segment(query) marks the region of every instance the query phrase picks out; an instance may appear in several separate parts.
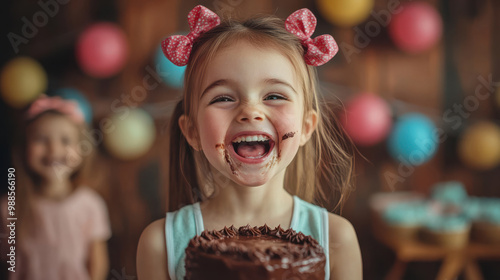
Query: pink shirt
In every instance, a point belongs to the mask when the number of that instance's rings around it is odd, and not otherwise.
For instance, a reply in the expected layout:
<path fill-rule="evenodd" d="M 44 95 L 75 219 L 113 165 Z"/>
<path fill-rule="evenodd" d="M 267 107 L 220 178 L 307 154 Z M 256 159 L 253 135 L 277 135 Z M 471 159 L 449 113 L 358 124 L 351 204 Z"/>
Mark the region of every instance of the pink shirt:
<path fill-rule="evenodd" d="M 87 187 L 79 187 L 72 194 L 62 201 L 55 201 L 41 198 L 36 200 L 33 206 L 35 211 L 37 220 L 34 237 L 25 240 L 16 246 L 16 273 L 9 272 L 10 280 L 25 279 L 55 280 L 62 279 L 70 279 L 77 280 L 90 279 L 87 267 L 87 261 L 89 245 L 93 241 L 104 241 L 110 238 L 111 234 L 107 209 L 104 200 L 94 191 Z M 2 200 L 1 212 L 5 213 L 7 209 L 6 200 Z M 4 215 L 3 224 L 7 220 Z"/>

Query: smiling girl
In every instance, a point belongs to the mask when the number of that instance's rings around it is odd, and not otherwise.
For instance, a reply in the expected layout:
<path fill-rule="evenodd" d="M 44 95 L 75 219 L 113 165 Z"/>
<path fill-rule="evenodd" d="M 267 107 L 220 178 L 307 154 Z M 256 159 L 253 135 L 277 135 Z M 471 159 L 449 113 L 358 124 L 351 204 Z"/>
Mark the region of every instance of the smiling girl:
<path fill-rule="evenodd" d="M 325 267 L 326 279 L 361 279 L 361 257 L 355 231 L 347 220 L 319 206 L 331 205 L 334 200 L 341 203 L 351 187 L 353 156 L 349 144 L 344 140 L 332 116 L 321 110 L 316 81 L 315 67 L 325 63 L 334 56 L 338 48 L 332 37 L 327 34 L 311 40 L 316 23 L 314 15 L 307 9 L 298 10 L 284 22 L 274 17 L 259 17 L 244 21 L 228 20 L 221 23 L 217 15 L 204 7 L 196 6 L 189 15 L 191 31 L 187 36 L 171 36 L 164 41 L 163 48 L 167 57 L 177 65 L 187 65 L 183 98 L 178 104 L 172 118 L 170 152 L 169 211 L 165 218 L 154 222 L 145 229 L 139 242 L 137 258 L 139 279 L 184 279 L 184 251 L 190 239 L 204 230 L 218 230 L 226 226 L 263 225 L 289 227 L 314 237 L 323 247 L 330 264 Z"/>
<path fill-rule="evenodd" d="M 62 279 L 104 280 L 108 273 L 108 254 L 106 241 L 111 235 L 106 205 L 100 196 L 93 190 L 83 184 L 86 175 L 85 170 L 89 163 L 89 150 L 83 152 L 80 147 L 84 138 L 85 125 L 83 116 L 76 103 L 56 97 L 48 97 L 43 95 L 31 104 L 27 112 L 25 126 L 22 131 L 22 136 L 13 155 L 16 169 L 16 193 L 15 197 L 16 237 L 15 249 L 16 257 L 16 265 L 15 272 L 9 272 L 9 279 Z M 2 199 L 0 211 L 3 221 L 7 221 L 7 199 Z M 2 242 L 2 250 L 5 250 L 6 242 Z M 2 226 L 2 232 L 7 227 Z"/>

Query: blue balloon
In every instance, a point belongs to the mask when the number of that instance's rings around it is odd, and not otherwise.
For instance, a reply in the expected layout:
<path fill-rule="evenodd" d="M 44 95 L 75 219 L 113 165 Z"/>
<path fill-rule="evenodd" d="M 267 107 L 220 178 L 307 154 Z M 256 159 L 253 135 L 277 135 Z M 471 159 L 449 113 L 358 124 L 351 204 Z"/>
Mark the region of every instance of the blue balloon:
<path fill-rule="evenodd" d="M 185 73 L 186 66 L 178 66 L 174 64 L 168 59 L 165 56 L 160 46 L 157 50 L 155 56 L 155 70 L 157 69 L 159 75 L 164 82 L 171 87 L 179 89 L 183 87 L 184 71 Z"/>
<path fill-rule="evenodd" d="M 90 124 L 92 121 L 92 107 L 90 103 L 80 91 L 76 89 L 72 88 L 63 88 L 56 90 L 54 94 L 55 96 L 59 96 L 64 99 L 74 100 L 78 103 L 79 107 L 83 114 L 86 122 Z"/>
<path fill-rule="evenodd" d="M 393 158 L 403 163 L 415 166 L 426 162 L 433 157 L 436 152 L 439 140 L 436 133 L 436 128 L 433 122 L 424 115 L 414 113 L 412 114 L 403 115 L 395 124 L 388 141 L 388 148 L 390 153 Z"/>

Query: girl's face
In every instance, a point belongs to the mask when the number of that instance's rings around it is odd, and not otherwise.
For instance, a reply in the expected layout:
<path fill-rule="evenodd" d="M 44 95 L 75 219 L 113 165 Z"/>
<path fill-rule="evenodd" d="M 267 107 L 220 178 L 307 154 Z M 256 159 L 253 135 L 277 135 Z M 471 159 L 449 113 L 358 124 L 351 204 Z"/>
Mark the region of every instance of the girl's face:
<path fill-rule="evenodd" d="M 60 180 L 67 180 L 75 170 L 81 163 L 82 159 L 78 154 L 79 134 L 78 127 L 70 120 L 67 117 L 53 114 L 47 114 L 36 120 L 27 127 L 27 162 L 31 170 L 47 181 Z"/>
<path fill-rule="evenodd" d="M 201 149 L 212 166 L 239 185 L 254 186 L 263 185 L 277 174 L 283 172 L 297 153 L 299 146 L 306 143 L 313 131 L 316 123 L 316 115 L 310 112 L 304 121 L 304 97 L 293 66 L 289 59 L 273 48 L 257 48 L 243 40 L 220 51 L 208 66 L 201 86 L 202 92 L 199 102 L 197 118 L 197 131 L 190 131 L 186 118 L 181 117 L 180 124 L 191 145 L 196 149 Z"/>

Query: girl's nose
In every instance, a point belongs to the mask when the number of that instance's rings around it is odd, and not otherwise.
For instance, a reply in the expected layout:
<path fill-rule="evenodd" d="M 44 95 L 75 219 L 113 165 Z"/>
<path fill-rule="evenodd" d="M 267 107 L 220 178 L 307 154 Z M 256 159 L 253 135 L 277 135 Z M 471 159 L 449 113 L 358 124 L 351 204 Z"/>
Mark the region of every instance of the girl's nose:
<path fill-rule="evenodd" d="M 238 119 L 239 122 L 246 122 L 263 121 L 265 117 L 264 113 L 260 110 L 259 110 L 258 106 L 252 105 L 245 105 L 242 109 L 237 119 Z"/>
<path fill-rule="evenodd" d="M 53 140 L 48 143 L 48 150 L 49 154 L 53 157 L 59 156 L 61 154 L 62 146 L 56 141 Z"/>

